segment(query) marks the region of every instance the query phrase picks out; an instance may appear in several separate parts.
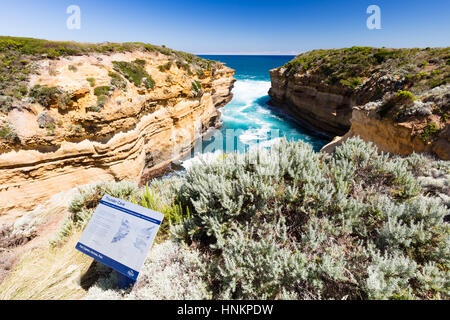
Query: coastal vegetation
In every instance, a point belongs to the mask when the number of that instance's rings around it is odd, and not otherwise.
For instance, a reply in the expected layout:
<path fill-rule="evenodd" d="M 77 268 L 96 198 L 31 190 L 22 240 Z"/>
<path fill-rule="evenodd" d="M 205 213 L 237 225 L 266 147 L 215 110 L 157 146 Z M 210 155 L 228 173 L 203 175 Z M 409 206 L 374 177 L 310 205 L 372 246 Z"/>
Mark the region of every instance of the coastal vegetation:
<path fill-rule="evenodd" d="M 196 80 L 193 80 L 192 83 L 192 91 L 194 96 L 198 96 L 202 94 L 203 93 L 202 88 L 202 86 L 200 82 Z"/>
<path fill-rule="evenodd" d="M 96 79 L 91 77 L 90 77 L 86 79 L 89 83 L 91 87 L 95 87 L 96 81 Z"/>
<path fill-rule="evenodd" d="M 148 89 L 154 89 L 155 83 L 151 76 L 145 69 L 145 60 L 136 60 L 132 62 L 120 61 L 113 61 L 114 70 L 121 74 L 128 80 L 138 87 L 139 87 L 143 84 Z"/>
<path fill-rule="evenodd" d="M 335 150 L 333 154 L 315 153 L 307 143 L 283 141 L 269 150 L 252 151 L 245 154 L 226 154 L 211 162 L 202 161 L 188 170 L 185 176 L 153 180 L 148 188 L 140 189 L 135 185 L 126 182 L 102 184 L 80 190 L 69 206 L 72 213 L 55 239 L 54 245 L 61 246 L 74 230 L 82 230 L 102 196 L 106 193 L 168 213 L 168 220 L 158 236 L 157 243 L 166 246 L 176 245 L 183 253 L 180 260 L 189 252 L 197 257 L 189 276 L 203 298 L 232 299 L 448 299 L 450 293 L 448 283 L 450 258 L 448 213 L 450 206 L 450 199 L 446 192 L 450 182 L 450 163 L 415 154 L 407 157 L 378 153 L 376 146 L 353 137 Z M 89 298 L 131 297 L 151 298 L 146 295 L 149 270 L 144 265 L 144 271 L 137 285 L 128 291 L 115 290 L 113 274 L 104 274 L 88 293 Z"/>
<path fill-rule="evenodd" d="M 450 83 L 450 48 L 431 48 L 421 49 L 417 48 L 407 49 L 396 49 L 365 47 L 351 47 L 351 48 L 323 50 L 315 50 L 301 54 L 284 66 L 288 73 L 304 73 L 304 72 L 326 78 L 328 83 L 332 85 L 340 84 L 353 90 L 359 86 L 375 72 L 385 71 L 392 75 L 396 75 L 406 78 L 409 90 L 416 93 L 445 84 Z"/>
<path fill-rule="evenodd" d="M 169 70 L 170 70 L 171 66 L 172 66 L 172 62 L 170 60 L 169 62 L 165 63 L 167 64 L 161 65 L 158 67 L 161 72 L 165 72 Z"/>
<path fill-rule="evenodd" d="M 29 96 L 33 99 L 33 101 L 38 103 L 47 108 L 53 105 L 57 105 L 59 108 L 64 109 L 68 105 L 71 100 L 70 95 L 62 89 L 55 87 L 51 87 L 36 85 L 30 90 Z"/>
<path fill-rule="evenodd" d="M 340 136 L 359 136 L 366 141 L 375 141 L 382 150 L 398 153 L 407 154 L 412 151 L 433 153 L 443 159 L 449 159 L 450 138 L 448 134 L 450 107 L 450 97 L 448 93 L 450 86 L 450 48 L 407 48 L 401 49 L 362 47 L 315 50 L 300 54 L 283 66 L 271 71 L 272 87 L 269 93 L 274 104 L 283 108 L 296 118 L 330 134 Z M 327 105 L 323 105 L 325 100 L 329 101 Z M 406 139 L 405 134 L 411 137 Z"/>
<path fill-rule="evenodd" d="M 109 77 L 110 75 L 111 79 L 110 83 L 112 87 L 122 90 L 126 88 L 127 84 L 126 80 L 123 79 L 120 74 L 119 74 L 115 72 L 109 72 Z"/>
<path fill-rule="evenodd" d="M 18 136 L 13 125 L 10 123 L 9 123 L 1 126 L 0 127 L 0 138 L 11 142 L 16 142 L 18 138 Z"/>
<path fill-rule="evenodd" d="M 136 51 L 153 52 L 167 56 L 171 60 L 175 61 L 177 66 L 187 71 L 189 75 L 196 73 L 203 73 L 203 70 L 210 70 L 220 64 L 215 61 L 204 59 L 189 53 L 173 50 L 164 46 L 159 46 L 137 42 L 117 43 L 85 43 L 43 40 L 31 38 L 0 36 L 0 113 L 7 113 L 22 104 L 22 100 L 30 93 L 30 97 L 36 101 L 41 99 L 47 107 L 49 102 L 54 103 L 61 94 L 57 88 L 29 88 L 28 83 L 31 75 L 36 73 L 38 68 L 37 63 L 44 59 L 55 60 L 66 57 L 96 54 L 104 54 L 123 53 Z M 145 70 L 145 60 L 138 59 L 132 62 L 119 61 L 115 62 L 115 70 L 120 74 L 114 73 L 110 74 L 111 78 L 111 85 L 120 89 L 125 89 L 126 84 L 119 74 L 137 86 L 143 85 L 148 89 L 153 89 L 155 85 L 153 78 Z M 68 65 L 67 68 L 73 72 L 78 72 L 77 65 Z M 91 87 L 95 87 L 95 78 L 86 78 Z M 171 61 L 159 68 L 163 70 L 170 69 Z M 59 103 L 65 103 L 62 99 Z"/>

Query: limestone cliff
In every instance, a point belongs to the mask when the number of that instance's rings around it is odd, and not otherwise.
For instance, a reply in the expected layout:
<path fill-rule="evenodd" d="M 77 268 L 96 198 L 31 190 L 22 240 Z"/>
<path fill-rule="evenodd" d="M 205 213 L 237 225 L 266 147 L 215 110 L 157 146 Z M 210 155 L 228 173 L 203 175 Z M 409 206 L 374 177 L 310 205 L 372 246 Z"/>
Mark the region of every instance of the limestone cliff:
<path fill-rule="evenodd" d="M 234 70 L 213 61 L 203 61 L 196 57 L 164 48 L 147 50 L 140 45 L 122 50 L 113 49 L 107 52 L 83 52 L 50 58 L 46 55 L 31 59 L 32 71 L 22 84 L 30 94 L 20 100 L 4 95 L 1 101 L 12 102 L 12 106 L 0 113 L 0 221 L 13 220 L 25 210 L 29 210 L 58 192 L 96 181 L 125 179 L 139 181 L 160 171 L 190 150 L 194 142 L 210 127 L 219 125 L 220 113 L 217 109 L 231 100 Z"/>
<path fill-rule="evenodd" d="M 331 152 L 336 147 L 351 137 L 358 136 L 368 142 L 374 142 L 380 151 L 388 152 L 397 154 L 408 155 L 414 152 L 419 153 L 428 153 L 433 154 L 443 160 L 450 160 L 450 122 L 446 116 L 440 117 L 432 112 L 432 108 L 442 110 L 449 107 L 450 101 L 450 86 L 442 86 L 429 91 L 421 98 L 428 102 L 423 103 L 420 99 L 416 100 L 407 108 L 403 112 L 407 111 L 409 115 L 400 121 L 395 121 L 396 117 L 398 118 L 401 112 L 397 111 L 396 116 L 391 114 L 384 115 L 382 109 L 386 102 L 380 101 L 369 103 L 363 106 L 354 107 L 351 120 L 351 129 L 342 137 L 337 137 L 330 143 L 323 147 L 322 151 Z"/>
<path fill-rule="evenodd" d="M 448 159 L 449 149 L 448 139 L 450 106 L 448 102 L 449 88 L 445 85 L 450 82 L 450 48 L 404 49 L 381 49 L 365 47 L 353 47 L 348 49 L 316 50 L 301 54 L 284 66 L 270 71 L 272 86 L 269 93 L 274 107 L 283 109 L 306 125 L 331 135 L 346 136 L 360 135 L 364 140 L 374 142 L 382 150 L 397 153 L 408 154 L 414 151 L 434 153 L 443 159 Z M 330 150 L 337 144 L 333 142 L 324 150 Z"/>
<path fill-rule="evenodd" d="M 319 78 L 309 77 L 304 74 L 298 74 L 287 76 L 285 68 L 278 68 L 270 71 L 271 81 L 272 85 L 269 94 L 272 100 L 271 104 L 284 110 L 303 123 L 330 135 L 343 134 L 349 129 L 350 125 L 349 121 L 352 107 L 355 103 L 353 98 L 343 89 L 321 85 Z"/>

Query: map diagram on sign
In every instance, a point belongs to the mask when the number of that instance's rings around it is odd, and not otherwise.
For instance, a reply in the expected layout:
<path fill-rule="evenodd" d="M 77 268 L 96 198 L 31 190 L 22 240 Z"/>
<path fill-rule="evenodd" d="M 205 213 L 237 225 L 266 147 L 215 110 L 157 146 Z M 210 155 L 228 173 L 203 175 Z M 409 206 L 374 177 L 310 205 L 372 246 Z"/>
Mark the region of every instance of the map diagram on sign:
<path fill-rule="evenodd" d="M 128 220 L 123 218 L 119 229 L 117 233 L 112 240 L 111 243 L 114 243 L 119 241 L 124 238 L 129 234 L 130 230 L 130 224 Z"/>
<path fill-rule="evenodd" d="M 152 240 L 153 231 L 155 228 L 155 226 L 151 226 L 153 227 L 145 228 L 141 229 L 139 233 L 137 234 L 136 239 L 134 243 L 134 247 L 136 248 L 142 253 L 144 252 L 147 246 L 151 238 Z"/>
<path fill-rule="evenodd" d="M 132 233 L 135 234 L 135 239 L 133 245 L 138 250 L 143 254 L 152 238 L 152 237 L 155 226 L 145 228 L 141 228 L 136 232 Z M 117 232 L 110 243 L 116 243 L 120 241 L 125 239 L 130 233 L 131 227 L 129 220 L 123 218 L 120 226 Z"/>

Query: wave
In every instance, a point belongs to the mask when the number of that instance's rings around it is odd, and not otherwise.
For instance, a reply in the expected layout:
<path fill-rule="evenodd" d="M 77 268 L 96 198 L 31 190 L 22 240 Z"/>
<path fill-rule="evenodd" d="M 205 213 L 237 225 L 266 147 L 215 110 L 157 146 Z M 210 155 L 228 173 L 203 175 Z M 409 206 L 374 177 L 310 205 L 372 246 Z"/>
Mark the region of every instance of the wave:
<path fill-rule="evenodd" d="M 240 105 L 249 106 L 257 100 L 262 97 L 267 95 L 269 90 L 271 86 L 271 81 L 263 81 L 244 79 L 246 80 L 236 80 L 233 91 L 234 97 L 231 103 L 240 104 Z"/>
<path fill-rule="evenodd" d="M 268 139 L 270 129 L 267 125 L 263 127 L 258 129 L 249 129 L 243 132 L 244 133 L 239 136 L 240 141 L 243 143 L 250 145 L 259 143 Z"/>

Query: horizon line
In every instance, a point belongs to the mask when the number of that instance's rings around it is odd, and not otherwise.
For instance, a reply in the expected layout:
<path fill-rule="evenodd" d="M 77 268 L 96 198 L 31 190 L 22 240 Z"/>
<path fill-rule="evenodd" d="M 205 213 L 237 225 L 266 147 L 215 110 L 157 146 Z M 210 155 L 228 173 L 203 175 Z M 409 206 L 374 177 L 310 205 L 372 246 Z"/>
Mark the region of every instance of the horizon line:
<path fill-rule="evenodd" d="M 252 56 L 257 55 L 262 56 L 260 55 L 275 56 L 295 56 L 299 54 L 300 52 L 250 52 L 196 52 L 193 54 L 198 55 L 245 55 Z"/>

